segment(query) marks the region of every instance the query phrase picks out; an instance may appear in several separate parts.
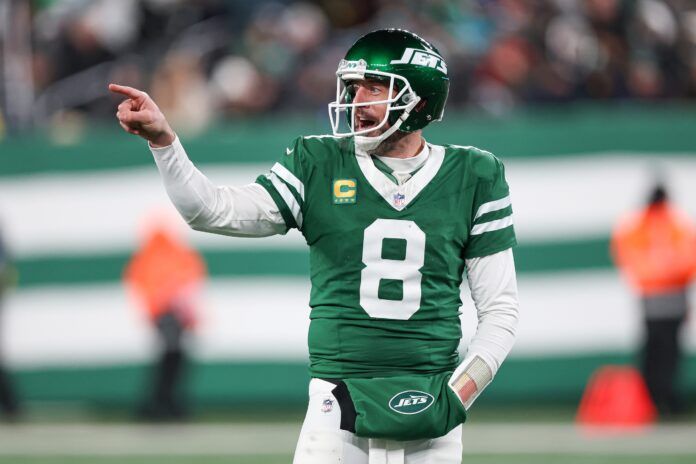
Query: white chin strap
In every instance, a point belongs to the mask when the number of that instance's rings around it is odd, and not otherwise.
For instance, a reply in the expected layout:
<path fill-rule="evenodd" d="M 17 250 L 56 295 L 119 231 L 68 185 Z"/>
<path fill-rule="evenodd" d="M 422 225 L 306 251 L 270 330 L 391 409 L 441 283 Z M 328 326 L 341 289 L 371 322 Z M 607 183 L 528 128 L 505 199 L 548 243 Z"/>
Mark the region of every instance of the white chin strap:
<path fill-rule="evenodd" d="M 368 153 L 373 152 L 382 142 L 399 129 L 402 124 L 409 116 L 412 109 L 418 104 L 421 98 L 417 96 L 412 102 L 411 101 L 404 110 L 402 114 L 390 128 L 378 136 L 371 137 L 354 135 L 354 138 L 356 150 L 357 151 Z"/>

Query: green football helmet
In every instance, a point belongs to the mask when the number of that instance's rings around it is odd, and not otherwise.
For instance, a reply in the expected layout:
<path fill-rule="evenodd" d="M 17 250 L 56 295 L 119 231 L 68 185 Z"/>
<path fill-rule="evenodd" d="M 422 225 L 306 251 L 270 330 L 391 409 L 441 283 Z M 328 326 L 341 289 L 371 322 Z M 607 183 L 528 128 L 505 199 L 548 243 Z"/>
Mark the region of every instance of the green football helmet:
<path fill-rule="evenodd" d="M 427 126 L 430 122 L 442 119 L 449 88 L 446 63 L 435 47 L 415 34 L 402 29 L 385 29 L 368 33 L 356 41 L 341 61 L 336 72 L 337 78 L 336 100 L 328 105 L 333 134 L 337 136 L 353 136 L 367 149 L 372 149 L 397 130 L 411 132 Z M 388 84 L 391 98 L 363 103 L 353 103 L 349 83 L 365 79 L 378 80 Z M 356 107 L 386 103 L 387 109 L 384 119 L 374 126 L 362 130 L 354 131 Z M 382 127 L 389 122 L 390 128 L 377 137 L 365 137 L 366 134 Z M 340 127 L 344 111 L 349 130 L 343 132 Z"/>

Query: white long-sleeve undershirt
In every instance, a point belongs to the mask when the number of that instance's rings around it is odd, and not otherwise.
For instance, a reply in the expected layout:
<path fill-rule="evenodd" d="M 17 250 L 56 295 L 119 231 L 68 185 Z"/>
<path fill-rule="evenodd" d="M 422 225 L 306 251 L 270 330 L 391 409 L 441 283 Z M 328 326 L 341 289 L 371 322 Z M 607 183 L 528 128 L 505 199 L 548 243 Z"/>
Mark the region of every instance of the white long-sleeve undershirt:
<path fill-rule="evenodd" d="M 261 185 L 254 183 L 239 187 L 225 186 L 216 186 L 192 164 L 178 138 L 171 145 L 161 148 L 150 147 L 168 195 L 172 202 L 183 218 L 193 229 L 203 231 L 239 237 L 262 237 L 287 233 L 287 227 L 277 206 L 269 194 Z"/>
<path fill-rule="evenodd" d="M 492 369 L 494 375 L 514 344 L 518 319 L 518 296 L 516 280 L 516 274 L 512 249 L 508 249 L 497 253 L 483 257 L 466 260 L 467 276 L 472 298 L 477 310 L 478 323 L 477 330 L 468 347 L 467 358 L 476 355 L 481 357 Z"/>
<path fill-rule="evenodd" d="M 170 199 L 186 222 L 194 229 L 220 234 L 243 237 L 260 237 L 287 233 L 287 227 L 277 206 L 267 191 L 258 184 L 250 184 L 240 187 L 216 186 L 192 164 L 178 138 L 171 145 L 160 149 L 150 147 Z M 488 367 L 492 378 L 513 346 L 518 319 L 518 301 L 514 261 L 511 248 L 491 255 L 466 260 L 467 278 L 477 312 L 478 324 L 476 332 L 470 343 L 464 360 L 458 369 L 462 369 L 477 357 L 483 360 Z M 490 380 L 479 386 L 479 393 Z"/>

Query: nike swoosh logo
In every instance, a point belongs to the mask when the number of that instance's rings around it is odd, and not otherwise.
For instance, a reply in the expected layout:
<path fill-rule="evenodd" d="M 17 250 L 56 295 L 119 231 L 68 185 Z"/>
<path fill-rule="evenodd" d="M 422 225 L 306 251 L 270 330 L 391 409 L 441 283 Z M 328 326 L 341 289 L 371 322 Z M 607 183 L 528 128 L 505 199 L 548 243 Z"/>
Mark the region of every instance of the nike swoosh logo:
<path fill-rule="evenodd" d="M 292 154 L 294 150 L 294 147 L 293 149 L 287 148 L 286 149 L 286 155 L 292 155 Z"/>

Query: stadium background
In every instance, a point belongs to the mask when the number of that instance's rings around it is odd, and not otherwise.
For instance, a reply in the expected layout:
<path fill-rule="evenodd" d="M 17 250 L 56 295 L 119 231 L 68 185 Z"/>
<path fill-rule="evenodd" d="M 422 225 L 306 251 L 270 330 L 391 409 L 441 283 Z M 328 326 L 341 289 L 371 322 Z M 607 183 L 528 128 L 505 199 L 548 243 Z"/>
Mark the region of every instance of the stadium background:
<path fill-rule="evenodd" d="M 696 219 L 696 110 L 696 10 L 690 2 L 658 0 L 516 1 L 358 1 L 278 2 L 141 0 L 6 1 L 0 7 L 2 39 L 2 140 L 0 144 L 0 220 L 19 272 L 19 286 L 8 296 L 2 316 L 2 350 L 31 421 L 128 419 L 141 397 L 155 349 L 154 335 L 125 292 L 120 278 L 149 214 L 174 215 L 144 142 L 120 131 L 113 115 L 118 100 L 106 94 L 108 81 L 145 88 L 160 105 L 180 135 L 192 160 L 217 183 L 244 184 L 267 170 L 295 136 L 329 131 L 325 104 L 335 96 L 334 66 L 355 37 L 378 27 L 401 26 L 433 40 L 447 60 L 453 86 L 443 122 L 429 126 L 424 134 L 430 142 L 474 145 L 494 152 L 507 164 L 519 243 L 516 252 L 522 317 L 517 345 L 496 379 L 471 414 L 506 420 L 539 415 L 570 421 L 590 374 L 602 364 L 635 362 L 642 332 L 636 301 L 611 264 L 607 248 L 611 226 L 622 213 L 641 204 L 657 175 L 667 179 L 677 203 Z M 306 398 L 307 256 L 300 234 L 256 240 L 210 236 L 185 230 L 181 229 L 205 256 L 211 275 L 204 292 L 202 321 L 190 344 L 195 363 L 190 376 L 190 394 L 198 418 L 300 419 Z M 696 402 L 696 323 L 692 316 L 682 336 L 688 354 L 680 382 L 692 405 Z M 463 288 L 464 340 L 472 335 L 476 314 Z"/>

